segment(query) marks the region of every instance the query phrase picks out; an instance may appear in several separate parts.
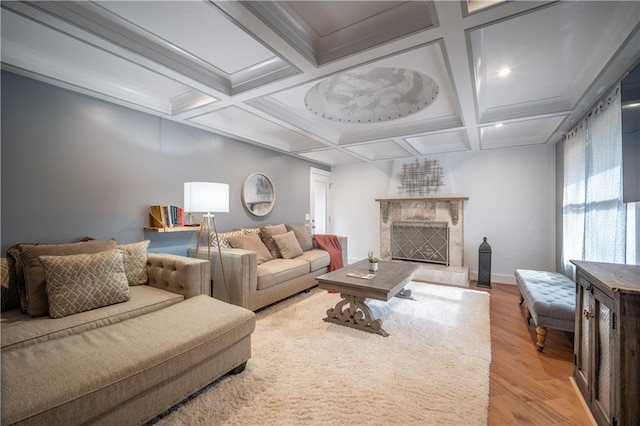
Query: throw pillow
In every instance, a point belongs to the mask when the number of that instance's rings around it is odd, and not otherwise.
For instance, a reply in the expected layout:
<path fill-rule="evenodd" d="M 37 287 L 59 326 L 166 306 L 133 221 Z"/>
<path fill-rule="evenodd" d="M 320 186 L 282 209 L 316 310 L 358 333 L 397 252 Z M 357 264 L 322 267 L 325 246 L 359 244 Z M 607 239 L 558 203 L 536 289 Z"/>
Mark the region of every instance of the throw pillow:
<path fill-rule="evenodd" d="M 1 282 L 1 291 L 0 295 L 1 309 L 2 312 L 9 310 L 20 308 L 20 300 L 17 283 L 15 276 L 15 270 L 14 259 L 10 257 L 0 258 Z"/>
<path fill-rule="evenodd" d="M 313 243 L 311 235 L 308 231 L 308 227 L 304 224 L 297 225 L 289 224 L 285 224 L 287 231 L 293 231 L 303 251 L 305 251 L 313 249 Z"/>
<path fill-rule="evenodd" d="M 284 234 L 273 235 L 273 238 L 281 254 L 284 259 L 291 259 L 302 255 L 303 251 L 293 231 L 288 232 Z"/>
<path fill-rule="evenodd" d="M 218 233 L 218 238 L 217 240 L 214 232 L 211 232 L 210 235 L 211 247 L 218 248 L 218 240 L 220 244 L 219 244 L 221 248 L 232 248 L 232 247 L 228 240 L 230 237 L 234 237 L 243 235 L 245 233 L 241 230 L 237 230 L 235 231 L 231 231 L 223 233 Z"/>
<path fill-rule="evenodd" d="M 22 244 L 18 244 L 7 248 L 7 255 L 9 259 L 13 259 L 13 271 L 20 301 L 21 314 L 27 314 L 27 308 L 26 287 L 24 275 L 24 265 L 21 254 L 21 248 Z"/>
<path fill-rule="evenodd" d="M 123 251 L 123 261 L 124 269 L 128 282 L 130 286 L 141 285 L 146 284 L 148 280 L 147 263 L 147 249 L 150 243 L 150 240 L 146 240 L 138 242 L 116 246 Z"/>
<path fill-rule="evenodd" d="M 44 255 L 40 257 L 46 279 L 46 290 L 49 302 L 49 313 L 52 318 L 58 318 L 85 311 L 122 302 L 128 301 L 130 297 L 130 291 L 123 263 L 123 252 L 120 248 L 92 254 L 83 254 L 60 256 L 52 256 Z"/>
<path fill-rule="evenodd" d="M 268 249 L 260 239 L 256 233 L 250 233 L 228 238 L 229 242 L 234 249 L 235 248 L 243 249 L 253 251 L 256 253 L 258 265 L 273 259 Z"/>
<path fill-rule="evenodd" d="M 283 223 L 278 225 L 268 225 L 261 228 L 262 236 L 262 240 L 267 248 L 270 252 L 272 257 L 275 258 L 282 257 L 274 240 L 272 236 L 286 233 L 288 231 Z"/>
<path fill-rule="evenodd" d="M 261 228 L 259 227 L 255 228 L 242 228 L 242 232 L 245 234 L 250 233 L 256 233 L 260 238 L 261 236 Z"/>
<path fill-rule="evenodd" d="M 26 309 L 28 314 L 34 317 L 47 315 L 48 311 L 48 306 L 45 277 L 43 267 L 39 257 L 44 255 L 59 256 L 77 254 L 88 254 L 111 250 L 116 248 L 116 240 L 111 240 L 103 241 L 93 240 L 91 241 L 62 244 L 20 244 L 22 262 L 24 269 L 24 278 L 26 294 Z"/>

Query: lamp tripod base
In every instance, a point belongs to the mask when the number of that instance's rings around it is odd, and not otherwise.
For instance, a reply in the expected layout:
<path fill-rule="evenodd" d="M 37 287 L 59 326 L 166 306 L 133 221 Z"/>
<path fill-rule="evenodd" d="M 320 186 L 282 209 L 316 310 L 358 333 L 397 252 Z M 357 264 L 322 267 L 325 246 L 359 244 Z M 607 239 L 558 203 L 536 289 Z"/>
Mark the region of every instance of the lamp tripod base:
<path fill-rule="evenodd" d="M 215 220 L 215 214 L 209 213 L 203 214 L 203 221 L 199 220 L 195 215 L 190 214 L 190 216 L 195 218 L 200 224 L 200 228 L 198 233 L 195 258 L 198 258 L 198 254 L 199 252 L 201 239 L 203 231 L 206 231 L 205 235 L 207 240 L 207 258 L 211 263 L 211 231 L 213 230 L 216 240 L 220 269 L 225 289 L 226 301 L 231 304 L 229 289 L 224 269 L 224 266 L 221 252 L 220 243 Z M 211 277 L 210 292 L 210 296 L 214 298 L 214 276 Z"/>

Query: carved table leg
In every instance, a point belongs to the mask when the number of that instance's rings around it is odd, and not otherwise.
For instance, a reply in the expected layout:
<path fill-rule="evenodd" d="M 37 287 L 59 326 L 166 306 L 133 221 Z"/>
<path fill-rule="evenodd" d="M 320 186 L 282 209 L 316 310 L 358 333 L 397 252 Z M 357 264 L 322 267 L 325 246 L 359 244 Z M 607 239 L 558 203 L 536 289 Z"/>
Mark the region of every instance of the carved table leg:
<path fill-rule="evenodd" d="M 342 299 L 334 307 L 327 310 L 327 316 L 324 321 L 346 326 L 369 332 L 379 334 L 387 338 L 388 334 L 382 327 L 382 321 L 378 319 L 374 319 L 370 309 L 366 304 L 364 298 L 341 293 Z"/>
<path fill-rule="evenodd" d="M 547 331 L 545 327 L 538 326 L 536 329 L 537 337 L 537 343 L 536 343 L 538 352 L 542 352 L 543 351 L 547 333 Z"/>

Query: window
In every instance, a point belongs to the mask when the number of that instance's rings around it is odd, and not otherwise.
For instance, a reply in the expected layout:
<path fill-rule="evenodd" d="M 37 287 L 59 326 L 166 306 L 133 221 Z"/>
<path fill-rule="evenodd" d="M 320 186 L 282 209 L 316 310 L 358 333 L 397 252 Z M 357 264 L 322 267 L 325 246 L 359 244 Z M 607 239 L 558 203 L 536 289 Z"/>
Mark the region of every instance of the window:
<path fill-rule="evenodd" d="M 573 259 L 617 263 L 626 263 L 628 254 L 635 258 L 635 237 L 627 244 L 628 231 L 627 206 L 622 201 L 622 149 L 620 99 L 618 86 L 609 97 L 598 104 L 587 117 L 571 132 L 565 136 L 564 155 L 563 222 L 562 261 L 564 273 L 572 277 L 575 271 L 569 261 Z"/>

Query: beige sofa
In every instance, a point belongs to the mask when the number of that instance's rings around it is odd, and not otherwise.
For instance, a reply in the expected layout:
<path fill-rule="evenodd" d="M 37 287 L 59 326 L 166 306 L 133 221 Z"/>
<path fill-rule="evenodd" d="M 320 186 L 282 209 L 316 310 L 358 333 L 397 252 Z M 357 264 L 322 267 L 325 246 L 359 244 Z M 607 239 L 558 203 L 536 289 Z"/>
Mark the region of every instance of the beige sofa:
<path fill-rule="evenodd" d="M 311 236 L 312 246 L 301 244 L 302 254 L 292 258 L 283 258 L 273 245 L 265 244 L 271 253 L 273 258 L 266 260 L 261 258 L 260 254 L 255 250 L 232 247 L 236 236 L 257 233 L 262 241 L 269 240 L 264 234 L 266 227 L 227 232 L 219 234 L 221 256 L 223 268 L 220 267 L 220 259 L 214 235 L 211 240 L 214 245 L 209 255 L 206 247 L 198 250 L 198 258 L 210 260 L 210 264 L 215 298 L 255 311 L 317 285 L 316 277 L 329 271 L 330 257 L 328 252 L 319 248 Z M 343 265 L 347 265 L 347 237 L 336 236 L 340 244 Z M 224 269 L 229 292 L 228 297 L 221 270 Z M 196 257 L 196 248 L 190 248 L 187 256 Z M 284 225 L 289 229 L 295 229 L 295 225 Z"/>
<path fill-rule="evenodd" d="M 146 273 L 148 277 L 145 284 L 130 286 L 130 300 L 57 318 L 25 315 L 18 309 L 3 312 L 1 326 L 2 353 L 1 424 L 43 425 L 103 424 L 108 425 L 140 424 L 151 419 L 226 373 L 242 371 L 251 354 L 250 336 L 255 326 L 254 312 L 209 297 L 210 273 L 208 262 L 181 256 L 148 253 Z M 3 257 L 3 297 L 10 293 L 12 267 Z"/>

